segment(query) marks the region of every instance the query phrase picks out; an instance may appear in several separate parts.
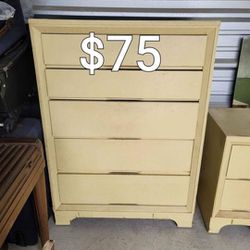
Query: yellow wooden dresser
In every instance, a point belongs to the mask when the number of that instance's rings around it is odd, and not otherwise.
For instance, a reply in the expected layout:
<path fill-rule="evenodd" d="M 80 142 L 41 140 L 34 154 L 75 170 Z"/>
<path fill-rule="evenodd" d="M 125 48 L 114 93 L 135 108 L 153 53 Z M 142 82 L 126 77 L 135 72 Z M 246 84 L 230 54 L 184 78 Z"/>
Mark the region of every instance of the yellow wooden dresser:
<path fill-rule="evenodd" d="M 202 149 L 217 35 L 219 23 L 210 21 L 206 22 L 157 21 L 61 20 L 30 19 L 30 26 L 44 132 L 55 216 L 57 224 L 69 224 L 72 219 L 79 217 L 142 218 L 173 219 L 179 226 L 191 227 L 194 212 Z M 88 37 L 91 31 L 104 42 L 103 54 L 105 59 L 103 66 L 92 75 L 80 65 L 79 58 L 84 55 L 80 45 L 82 40 Z M 143 59 L 147 65 L 152 64 L 152 55 L 148 54 L 141 56 L 137 53 L 139 35 L 160 35 L 160 42 L 148 42 L 147 45 L 157 49 L 161 55 L 161 63 L 159 69 L 153 72 L 144 72 L 137 67 L 136 60 Z M 118 35 L 125 34 L 133 35 L 133 40 L 119 72 L 112 72 L 111 69 L 122 46 L 122 41 L 107 41 L 106 34 Z"/>
<path fill-rule="evenodd" d="M 223 226 L 228 225 L 246 225 L 250 226 L 250 141 L 250 109 L 230 109 L 212 109 L 208 117 L 207 129 L 202 162 L 202 167 L 198 195 L 199 205 L 206 225 L 209 232 L 214 233 L 218 233 Z"/>

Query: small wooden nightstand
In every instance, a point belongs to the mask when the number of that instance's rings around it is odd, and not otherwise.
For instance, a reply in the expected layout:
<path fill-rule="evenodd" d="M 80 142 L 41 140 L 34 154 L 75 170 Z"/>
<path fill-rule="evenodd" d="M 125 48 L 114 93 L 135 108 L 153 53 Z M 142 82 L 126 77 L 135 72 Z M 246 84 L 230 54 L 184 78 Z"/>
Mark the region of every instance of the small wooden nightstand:
<path fill-rule="evenodd" d="M 40 237 L 42 245 L 49 240 L 48 221 L 47 203 L 44 171 L 45 163 L 42 144 L 38 139 L 8 139 L 2 138 L 0 141 L 0 250 L 8 234 L 17 217 L 31 193 L 33 191 Z"/>
<path fill-rule="evenodd" d="M 201 173 L 198 195 L 198 200 L 202 215 L 208 230 L 211 233 L 218 233 L 223 226 L 228 225 L 250 225 L 250 138 L 250 109 L 237 109 L 221 108 L 210 110 L 208 118 Z"/>

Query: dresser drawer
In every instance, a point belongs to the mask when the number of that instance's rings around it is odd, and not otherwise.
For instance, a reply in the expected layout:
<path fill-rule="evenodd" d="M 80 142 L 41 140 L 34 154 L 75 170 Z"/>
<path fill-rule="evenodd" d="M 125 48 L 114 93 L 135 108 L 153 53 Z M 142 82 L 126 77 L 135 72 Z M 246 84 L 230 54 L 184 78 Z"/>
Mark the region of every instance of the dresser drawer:
<path fill-rule="evenodd" d="M 58 171 L 61 173 L 109 173 L 114 172 L 118 173 L 123 172 L 146 174 L 190 174 L 190 170 L 193 146 L 193 141 L 169 140 L 106 140 L 70 139 L 55 139 L 55 146 L 57 158 Z"/>
<path fill-rule="evenodd" d="M 189 68 L 191 67 L 202 68 L 204 64 L 207 37 L 202 35 L 160 35 L 160 42 L 147 42 L 145 47 L 153 47 L 157 49 L 161 55 L 161 68 Z M 45 64 L 49 66 L 75 66 L 80 67 L 80 57 L 87 56 L 81 49 L 81 41 L 90 35 L 86 34 L 42 34 L 42 39 L 44 59 Z M 138 55 L 138 35 L 134 35 L 133 40 L 121 66 L 124 67 L 137 67 L 136 60 L 143 60 L 146 65 L 153 65 L 153 57 L 149 53 L 142 56 Z M 100 38 L 101 38 L 104 44 L 104 49 L 99 50 L 103 55 L 105 59 L 104 62 L 104 66 L 110 68 L 114 63 L 124 42 L 125 41 L 107 41 L 106 36 L 102 35 L 95 35 Z"/>
<path fill-rule="evenodd" d="M 58 179 L 60 198 L 63 204 L 69 203 L 88 204 L 127 204 L 150 205 L 165 205 L 184 206 L 187 204 L 187 200 L 189 183 L 189 176 L 151 176 L 129 175 L 89 175 L 59 174 Z"/>
<path fill-rule="evenodd" d="M 232 146 L 231 154 L 228 167 L 227 178 L 236 179 L 249 179 L 250 181 L 250 145 L 241 145 L 243 146 L 237 145 L 238 146 L 234 145 L 235 146 Z"/>
<path fill-rule="evenodd" d="M 52 99 L 124 99 L 135 99 L 166 100 L 191 100 L 196 101 L 200 99 L 200 95 L 202 82 L 202 71 L 156 71 L 149 74 L 148 72 L 131 70 L 121 71 L 113 73 L 107 70 L 98 71 L 98 72 L 95 76 L 89 75 L 88 71 L 77 69 L 66 70 L 60 69 L 47 69 L 46 73 L 48 96 Z"/>
<path fill-rule="evenodd" d="M 50 110 L 53 134 L 55 137 L 70 138 L 131 138 L 154 139 L 194 139 L 196 127 L 199 103 L 190 103 L 138 102 L 116 102 L 94 101 L 50 101 Z"/>
<path fill-rule="evenodd" d="M 249 193 L 250 189 L 250 181 L 246 180 L 226 180 L 225 183 L 222 199 L 221 206 L 221 210 L 233 210 L 246 211 L 250 211 L 250 197 Z"/>

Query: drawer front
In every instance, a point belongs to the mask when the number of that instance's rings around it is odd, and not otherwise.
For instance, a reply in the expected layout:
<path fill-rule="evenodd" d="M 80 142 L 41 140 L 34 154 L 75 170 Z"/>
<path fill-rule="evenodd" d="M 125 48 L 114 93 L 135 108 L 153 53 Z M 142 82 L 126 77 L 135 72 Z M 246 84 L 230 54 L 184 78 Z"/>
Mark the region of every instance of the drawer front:
<path fill-rule="evenodd" d="M 250 211 L 250 197 L 249 193 L 250 189 L 250 181 L 236 180 L 226 180 L 225 183 L 222 199 L 221 205 L 221 209 L 224 210 L 233 210 L 246 211 Z"/>
<path fill-rule="evenodd" d="M 99 71 L 93 78 L 87 71 L 79 69 L 65 70 L 48 69 L 46 72 L 48 94 L 51 99 L 56 98 L 67 99 L 65 98 L 74 99 L 124 99 L 150 99 L 155 100 L 159 99 L 164 100 L 191 100 L 195 101 L 199 100 L 200 96 L 202 81 L 202 71 L 158 71 L 147 73 L 149 72 L 129 70 L 112 73 L 107 70 Z"/>
<path fill-rule="evenodd" d="M 236 146 L 232 146 L 232 149 L 229 163 L 228 167 L 227 178 L 238 179 L 250 179 L 250 145 L 242 146 L 234 145 Z"/>
<path fill-rule="evenodd" d="M 167 205 L 184 206 L 187 204 L 187 200 L 189 183 L 189 176 L 151 176 L 129 175 L 89 175 L 59 174 L 58 177 L 60 198 L 62 203 L 95 204 L 127 204 L 150 205 Z"/>
<path fill-rule="evenodd" d="M 197 35 L 160 35 L 160 42 L 147 42 L 146 47 L 153 47 L 157 49 L 161 55 L 161 68 L 183 68 L 196 67 L 201 68 L 204 64 L 206 44 L 207 36 Z M 44 53 L 44 60 L 46 65 L 57 66 L 76 66 L 80 67 L 80 62 L 79 58 L 85 56 L 90 57 L 81 50 L 81 41 L 90 35 L 83 34 L 42 34 L 42 41 Z M 153 58 L 151 54 L 146 54 L 143 56 L 138 56 L 138 35 L 134 35 L 133 40 L 121 66 L 128 67 L 137 67 L 136 60 L 143 60 L 146 65 L 153 65 Z M 109 68 L 114 64 L 124 41 L 107 41 L 105 35 L 95 35 L 104 41 L 104 49 L 99 51 L 103 54 L 105 60 L 103 65 Z"/>
<path fill-rule="evenodd" d="M 82 101 L 50 101 L 50 110 L 53 134 L 55 137 L 70 138 L 131 138 L 154 139 L 194 139 L 196 127 L 198 109 L 199 103 L 170 103 L 158 102 L 154 103 L 150 102 L 128 102 Z"/>
<path fill-rule="evenodd" d="M 190 172 L 191 161 L 193 145 L 193 141 L 157 140 L 99 140 L 77 139 L 56 139 L 55 144 L 57 159 L 58 171 L 62 173 L 117 173 L 124 172 L 144 174 L 189 174 Z"/>

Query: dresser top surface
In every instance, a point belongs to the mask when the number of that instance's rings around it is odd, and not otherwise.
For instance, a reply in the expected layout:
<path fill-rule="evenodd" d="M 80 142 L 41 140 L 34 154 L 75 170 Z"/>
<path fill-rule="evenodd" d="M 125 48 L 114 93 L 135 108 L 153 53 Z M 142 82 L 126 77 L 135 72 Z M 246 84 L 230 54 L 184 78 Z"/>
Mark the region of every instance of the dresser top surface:
<path fill-rule="evenodd" d="M 106 19 L 108 20 L 98 19 L 94 20 L 88 19 L 83 20 L 79 19 L 45 19 L 35 18 L 33 19 L 29 19 L 29 26 L 39 30 L 43 33 L 79 33 L 92 31 L 93 29 L 97 32 L 102 33 L 112 33 L 116 34 L 125 32 L 127 34 L 133 34 L 146 33 L 150 34 L 154 33 L 165 34 L 185 34 L 208 35 L 212 31 L 218 32 L 220 24 L 220 21 L 201 21 L 197 20 L 193 21 L 185 21 L 177 20 L 173 21 L 167 20 L 119 20 Z"/>
<path fill-rule="evenodd" d="M 209 110 L 209 113 L 215 121 L 227 136 L 241 136 L 250 137 L 250 109 L 246 108 L 214 108 Z"/>
<path fill-rule="evenodd" d="M 210 26 L 217 27 L 221 24 L 219 20 L 183 20 L 174 20 L 152 19 L 125 19 L 127 18 L 121 19 L 106 19 L 102 18 L 98 19 L 69 19 L 57 18 L 59 19 L 51 18 L 30 18 L 29 20 L 29 24 L 40 25 L 38 24 L 57 25 L 80 25 L 83 23 L 88 24 L 92 24 L 105 25 L 106 23 L 110 23 L 115 24 L 119 26 L 121 24 L 150 24 L 159 26 L 159 24 L 166 25 L 166 24 L 172 26 L 202 26 L 206 27 Z"/>

